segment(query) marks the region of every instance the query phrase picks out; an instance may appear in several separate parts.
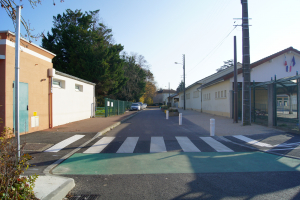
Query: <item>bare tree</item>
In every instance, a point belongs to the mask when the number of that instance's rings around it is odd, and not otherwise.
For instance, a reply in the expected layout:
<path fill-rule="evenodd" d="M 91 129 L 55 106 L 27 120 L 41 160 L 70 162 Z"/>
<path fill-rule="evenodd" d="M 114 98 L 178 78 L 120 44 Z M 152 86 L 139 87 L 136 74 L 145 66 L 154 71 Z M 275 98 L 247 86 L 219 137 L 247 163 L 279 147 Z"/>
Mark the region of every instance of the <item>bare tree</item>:
<path fill-rule="evenodd" d="M 9 17 L 12 21 L 14 25 L 15 28 L 16 26 L 16 9 L 17 3 L 16 5 L 16 0 L 0 0 L 0 4 L 2 9 L 4 9 Z M 21 15 L 21 23 L 24 27 L 25 29 L 27 34 L 26 35 L 22 35 L 22 37 L 25 37 L 29 39 L 30 42 L 32 40 L 30 39 L 35 39 L 39 37 L 43 36 L 43 33 L 37 35 L 33 35 L 32 32 L 34 29 L 33 30 L 30 26 L 29 20 L 28 23 Z M 28 0 L 28 1 L 33 9 L 39 4 L 41 4 L 42 0 Z M 53 0 L 53 4 L 55 7 L 55 1 Z M 60 0 L 60 2 L 64 2 L 64 0 Z M 20 4 L 22 1 L 23 0 L 19 0 Z M 23 10 L 23 5 L 21 7 Z"/>

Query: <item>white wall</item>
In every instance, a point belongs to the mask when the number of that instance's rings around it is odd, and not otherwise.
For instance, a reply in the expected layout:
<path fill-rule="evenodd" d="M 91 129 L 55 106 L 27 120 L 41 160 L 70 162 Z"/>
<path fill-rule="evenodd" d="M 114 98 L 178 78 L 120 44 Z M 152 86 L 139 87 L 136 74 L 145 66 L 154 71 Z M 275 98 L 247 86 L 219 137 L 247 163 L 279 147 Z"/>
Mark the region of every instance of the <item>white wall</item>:
<path fill-rule="evenodd" d="M 200 84 L 196 84 L 196 85 L 186 90 L 186 109 L 190 109 L 194 110 L 201 111 L 201 95 L 197 88 L 200 87 Z"/>
<path fill-rule="evenodd" d="M 297 70 L 300 74 L 300 56 L 297 54 L 293 52 L 285 54 L 288 66 L 289 65 L 294 55 L 296 63 L 296 65 L 292 68 L 291 72 L 286 72 L 286 69 L 284 65 L 284 59 L 285 61 L 284 55 L 281 55 L 275 58 L 270 62 L 268 61 L 256 67 L 251 70 L 251 81 L 252 83 L 254 79 L 256 83 L 259 82 L 263 82 L 270 81 L 272 76 L 273 80 L 274 80 L 274 75 L 276 75 L 276 78 L 279 79 L 286 77 L 295 76 Z M 243 82 L 243 79 L 242 74 L 239 74 L 237 78 L 238 83 L 239 82 Z M 232 83 L 234 79 L 233 77 L 230 79 Z"/>
<path fill-rule="evenodd" d="M 222 116 L 230 117 L 230 91 L 232 88 L 231 83 L 228 79 L 227 81 L 221 82 L 211 86 L 202 89 L 202 112 L 204 112 Z M 226 90 L 226 96 L 224 95 Z M 215 94 L 217 91 L 217 97 Z M 221 96 L 221 95 L 223 91 L 223 96 Z"/>
<path fill-rule="evenodd" d="M 94 86 L 80 81 L 76 80 L 60 75 L 54 74 L 56 75 L 52 78 L 60 80 L 64 83 L 64 87 L 60 88 L 53 86 L 53 126 L 56 126 L 76 121 L 86 119 L 91 117 L 92 110 L 92 106 L 94 95 Z M 82 86 L 81 89 L 83 91 L 75 91 L 75 84 Z"/>

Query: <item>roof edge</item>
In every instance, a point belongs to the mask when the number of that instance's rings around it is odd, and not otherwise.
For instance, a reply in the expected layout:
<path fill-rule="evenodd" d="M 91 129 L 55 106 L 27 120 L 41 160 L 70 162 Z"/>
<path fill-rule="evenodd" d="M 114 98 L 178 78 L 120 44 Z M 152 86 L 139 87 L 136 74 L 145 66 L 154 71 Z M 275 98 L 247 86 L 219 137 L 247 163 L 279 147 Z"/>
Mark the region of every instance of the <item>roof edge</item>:
<path fill-rule="evenodd" d="M 79 78 L 65 73 L 55 70 L 55 74 L 63 76 L 69 78 L 83 82 L 88 84 L 95 85 L 97 84 L 90 82 L 83 79 L 81 79 Z"/>
<path fill-rule="evenodd" d="M 29 41 L 24 38 L 20 37 L 20 39 L 21 39 L 26 42 L 27 42 L 32 45 L 50 54 L 54 56 L 55 56 L 57 55 L 53 53 L 35 44 Z M 8 30 L 4 30 L 6 31 L 0 31 L 0 33 L 6 33 L 6 32 L 15 36 L 15 33 L 12 32 Z"/>

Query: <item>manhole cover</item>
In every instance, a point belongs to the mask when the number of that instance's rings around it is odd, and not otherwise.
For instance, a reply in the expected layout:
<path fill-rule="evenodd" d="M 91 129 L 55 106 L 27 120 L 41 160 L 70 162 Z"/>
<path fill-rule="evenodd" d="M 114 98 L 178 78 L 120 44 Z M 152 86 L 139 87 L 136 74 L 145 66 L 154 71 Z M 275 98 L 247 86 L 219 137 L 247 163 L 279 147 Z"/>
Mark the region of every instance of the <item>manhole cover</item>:
<path fill-rule="evenodd" d="M 72 197 L 69 197 L 68 200 L 97 200 L 100 195 L 86 195 L 83 194 L 79 195 L 72 195 Z"/>
<path fill-rule="evenodd" d="M 53 146 L 53 144 L 41 143 L 26 143 L 23 147 L 23 151 L 43 151 L 48 148 L 52 146 Z"/>

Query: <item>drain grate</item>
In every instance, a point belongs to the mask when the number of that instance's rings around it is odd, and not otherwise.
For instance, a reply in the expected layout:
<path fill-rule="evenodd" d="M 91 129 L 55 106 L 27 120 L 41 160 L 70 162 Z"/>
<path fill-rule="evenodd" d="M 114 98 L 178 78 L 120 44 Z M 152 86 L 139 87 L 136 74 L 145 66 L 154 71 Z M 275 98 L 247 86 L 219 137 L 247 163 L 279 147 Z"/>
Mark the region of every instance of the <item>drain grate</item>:
<path fill-rule="evenodd" d="M 70 200 L 97 200 L 100 195 L 86 195 L 83 194 L 79 195 L 71 195 L 73 196 L 68 199 Z"/>

